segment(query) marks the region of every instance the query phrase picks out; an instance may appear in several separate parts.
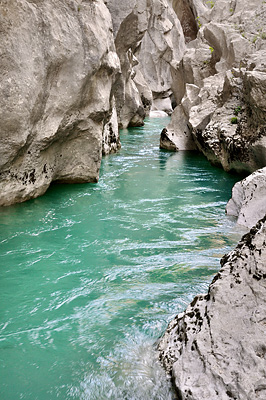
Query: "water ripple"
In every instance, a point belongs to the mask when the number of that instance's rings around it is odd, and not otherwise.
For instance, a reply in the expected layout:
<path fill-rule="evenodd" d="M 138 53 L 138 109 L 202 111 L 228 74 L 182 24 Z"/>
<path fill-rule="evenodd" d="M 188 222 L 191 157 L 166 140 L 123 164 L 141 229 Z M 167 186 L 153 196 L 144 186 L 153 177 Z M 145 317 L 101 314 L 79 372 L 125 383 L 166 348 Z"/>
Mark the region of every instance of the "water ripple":
<path fill-rule="evenodd" d="M 55 399 L 68 400 L 171 400 L 175 397 L 171 390 L 171 385 L 157 359 L 156 342 L 173 316 L 184 309 L 197 293 L 204 293 L 218 268 L 220 257 L 231 249 L 242 232 L 234 228 L 235 221 L 226 217 L 223 210 L 236 178 L 210 166 L 202 155 L 187 152 L 169 153 L 159 150 L 158 144 L 160 132 L 168 120 L 148 120 L 145 128 L 130 129 L 121 132 L 122 148 L 119 153 L 103 158 L 99 184 L 53 186 L 43 197 L 2 210 L 0 217 L 0 261 L 0 316 L 1 379 L 0 398 L 4 400 L 16 399 L 39 400 Z"/>

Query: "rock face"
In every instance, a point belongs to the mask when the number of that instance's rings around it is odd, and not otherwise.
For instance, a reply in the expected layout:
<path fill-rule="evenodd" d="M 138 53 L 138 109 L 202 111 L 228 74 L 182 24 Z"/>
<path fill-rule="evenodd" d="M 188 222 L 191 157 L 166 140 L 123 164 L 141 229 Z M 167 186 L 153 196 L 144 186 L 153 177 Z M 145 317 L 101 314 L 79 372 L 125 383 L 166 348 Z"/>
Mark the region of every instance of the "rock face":
<path fill-rule="evenodd" d="M 7 205 L 36 197 L 44 193 L 52 181 L 71 182 L 93 182 L 98 180 L 102 151 L 106 154 L 117 149 L 120 145 L 113 88 L 116 76 L 120 69 L 119 60 L 115 50 L 112 32 L 112 23 L 110 15 L 102 0 L 79 2 L 72 0 L 48 0 L 44 2 L 37 0 L 22 0 L 18 2 L 2 0 L 0 6 L 0 49 L 2 56 L 0 62 L 1 75 L 0 94 L 0 205 Z"/>
<path fill-rule="evenodd" d="M 182 140 L 183 135 L 192 137 L 197 146 L 213 164 L 222 166 L 226 171 L 251 172 L 266 165 L 266 87 L 266 31 L 265 27 L 266 9 L 266 4 L 260 0 L 246 1 L 235 0 L 231 2 L 220 0 L 205 2 L 198 0 L 186 2 L 190 7 L 186 14 L 181 0 L 176 2 L 175 6 L 184 17 L 185 31 L 189 32 L 189 41 L 196 32 L 189 17 L 191 10 L 197 22 L 199 30 L 196 39 L 189 42 L 181 62 L 172 60 L 173 90 L 177 103 L 172 122 L 167 128 L 168 136 L 174 144 L 188 142 L 190 147 L 191 140 Z M 182 144 L 179 149 L 187 149 Z"/>
<path fill-rule="evenodd" d="M 265 30 L 266 4 L 260 0 L 209 1 L 197 0 L 117 0 L 46 0 L 22 0 L 18 3 L 2 0 L 0 6 L 1 93 L 0 102 L 0 206 L 26 200 L 44 193 L 52 181 L 67 182 L 84 182 L 97 181 L 102 154 L 107 154 L 120 148 L 118 127 L 140 126 L 151 110 L 171 114 L 176 105 L 171 122 L 162 134 L 160 147 L 175 150 L 201 150 L 213 164 L 220 165 L 226 170 L 251 172 L 266 165 L 266 34 Z"/>
<path fill-rule="evenodd" d="M 185 312 L 179 315 L 170 323 L 166 332 L 159 344 L 160 357 L 166 369 L 172 376 L 180 400 L 245 400 L 258 399 L 262 400 L 266 398 L 266 331 L 265 327 L 266 315 L 266 301 L 265 297 L 266 281 L 266 216 L 246 235 L 242 239 L 234 251 L 223 257 L 220 270 L 211 283 L 208 294 L 197 296 L 189 306 Z"/>
<path fill-rule="evenodd" d="M 152 110 L 161 110 L 170 114 L 173 112 L 171 98 L 173 94 L 172 86 L 171 65 L 173 60 L 181 61 L 185 48 L 185 41 L 184 36 L 180 22 L 169 1 L 165 0 L 153 0 L 149 8 L 149 17 L 147 30 L 139 47 L 136 52 L 136 56 L 139 61 L 139 68 L 142 72 L 143 76 L 152 92 L 153 97 Z"/>
<path fill-rule="evenodd" d="M 116 49 L 120 59 L 122 73 L 116 85 L 115 94 L 118 113 L 119 125 L 123 128 L 143 124 L 144 117 L 149 114 L 150 109 L 164 111 L 169 114 L 173 111 L 171 99 L 173 93 L 172 88 L 171 63 L 174 60 L 181 60 L 185 47 L 185 41 L 180 22 L 169 1 L 165 0 L 145 0 L 123 1 L 123 5 L 120 0 L 105 0 L 111 13 L 114 27 Z"/>
<path fill-rule="evenodd" d="M 171 63 L 173 59 L 180 60 L 185 49 L 185 42 L 181 25 L 169 0 L 137 0 L 133 1 L 103 0 L 82 1 L 78 0 L 56 1 L 22 0 L 18 3 L 3 0 L 0 5 L 1 33 L 0 49 L 2 55 L 0 63 L 1 78 L 0 137 L 0 207 L 36 197 L 44 193 L 52 181 L 63 182 L 93 182 L 98 180 L 101 157 L 120 148 L 118 127 L 137 126 L 142 125 L 151 108 L 172 112 Z"/>
<path fill-rule="evenodd" d="M 140 93 L 134 81 L 136 75 L 135 66 L 139 63 L 134 54 L 136 48 L 141 41 L 147 29 L 148 17 L 148 13 L 146 1 L 132 1 L 134 2 L 124 1 L 121 8 L 121 3 L 116 0 L 108 0 L 107 4 L 112 16 L 115 32 L 115 42 L 116 50 L 120 60 L 121 66 L 121 73 L 118 78 L 115 85 L 114 92 L 117 107 L 119 126 L 126 129 L 129 126 L 138 126 L 143 125 L 143 121 L 145 117 L 145 108 L 142 102 Z M 151 104 L 152 95 L 145 81 L 139 76 L 140 81 L 148 94 L 146 95 Z"/>
<path fill-rule="evenodd" d="M 229 201 L 226 207 L 226 213 L 233 216 L 238 217 L 237 222 L 239 224 L 250 228 L 260 219 L 266 214 L 266 167 L 256 171 L 252 174 L 243 180 L 235 184 L 232 190 L 232 197 Z"/>

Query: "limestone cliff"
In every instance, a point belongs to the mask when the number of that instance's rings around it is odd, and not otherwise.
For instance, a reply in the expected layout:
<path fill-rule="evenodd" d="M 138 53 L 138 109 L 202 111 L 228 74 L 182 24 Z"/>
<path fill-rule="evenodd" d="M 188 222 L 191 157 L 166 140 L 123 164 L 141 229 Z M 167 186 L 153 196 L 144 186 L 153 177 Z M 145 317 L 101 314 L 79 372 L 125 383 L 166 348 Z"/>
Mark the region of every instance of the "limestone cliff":
<path fill-rule="evenodd" d="M 265 26 L 266 10 L 266 3 L 260 0 L 246 1 L 226 1 L 222 0 L 206 1 L 195 0 L 187 2 L 192 7 L 185 13 L 181 0 L 176 2 L 176 8 L 183 17 L 183 24 L 188 34 L 186 51 L 181 61 L 172 60 L 173 89 L 177 101 L 177 105 L 171 123 L 163 133 L 160 147 L 175 149 L 193 149 L 193 140 L 196 145 L 208 158 L 213 164 L 220 165 L 227 171 L 232 170 L 239 172 L 251 172 L 266 165 L 266 62 L 266 30 Z M 191 40 L 195 34 L 190 11 L 193 12 L 198 25 L 197 37 Z"/>
<path fill-rule="evenodd" d="M 61 0 L 24 0 L 18 1 L 2 0 L 0 4 L 0 49 L 1 53 L 0 66 L 0 127 L 0 205 L 6 205 L 36 197 L 44 193 L 52 181 L 71 182 L 89 182 L 98 180 L 102 152 L 108 153 L 120 147 L 113 87 L 120 65 L 116 52 L 112 32 L 112 23 L 110 15 L 102 0 L 91 1 Z"/>
<path fill-rule="evenodd" d="M 172 7 L 171 2 L 164 0 L 137 0 L 131 1 L 105 0 L 111 13 L 113 21 L 116 48 L 120 59 L 122 72 L 116 84 L 115 93 L 120 127 L 142 125 L 145 117 L 149 112 L 151 108 L 155 110 L 159 109 L 171 114 L 172 110 L 172 87 L 171 64 L 172 60 L 180 60 L 185 50 L 185 41 L 180 22 Z"/>
<path fill-rule="evenodd" d="M 255 399 L 262 400 L 266 398 L 265 372 L 266 368 L 266 332 L 265 328 L 266 314 L 266 302 L 265 298 L 266 282 L 266 245 L 265 241 L 266 233 L 266 216 L 246 235 L 242 239 L 234 251 L 223 257 L 220 270 L 213 280 L 206 295 L 198 295 L 189 306 L 184 313 L 180 314 L 170 323 L 166 332 L 159 344 L 160 357 L 166 369 L 172 376 L 180 400 L 248 400 Z"/>
<path fill-rule="evenodd" d="M 232 190 L 232 198 L 228 202 L 226 208 L 226 214 L 237 217 L 237 223 L 244 226 L 251 228 L 260 219 L 266 214 L 266 167 L 256 171 L 241 181 L 237 182 L 234 186 Z"/>
<path fill-rule="evenodd" d="M 89 182 L 98 180 L 101 157 L 120 148 L 118 128 L 142 125 L 151 108 L 164 110 L 171 114 L 173 97 L 171 70 L 171 62 L 182 58 L 185 48 L 185 41 L 181 25 L 170 0 L 138 0 L 121 2 L 117 0 L 46 0 L 23 0 L 19 2 L 3 0 L 0 5 L 0 50 L 2 56 L 0 62 L 1 80 L 0 157 L 0 205 L 8 205 L 42 195 L 52 182 Z"/>
<path fill-rule="evenodd" d="M 0 7 L 1 30 L 0 35 L 1 107 L 0 130 L 0 205 L 5 205 L 35 197 L 45 192 L 52 181 L 71 182 L 97 181 L 102 154 L 107 154 L 120 148 L 118 126 L 122 127 L 142 125 L 150 110 L 164 110 L 170 115 L 177 104 L 170 124 L 161 135 L 161 147 L 172 149 L 200 149 L 212 163 L 223 166 L 225 170 L 252 171 L 266 165 L 265 79 L 266 37 L 265 26 L 266 4 L 259 0 L 206 1 L 202 0 L 124 0 L 66 0 L 23 0 L 19 2 L 2 0 Z"/>

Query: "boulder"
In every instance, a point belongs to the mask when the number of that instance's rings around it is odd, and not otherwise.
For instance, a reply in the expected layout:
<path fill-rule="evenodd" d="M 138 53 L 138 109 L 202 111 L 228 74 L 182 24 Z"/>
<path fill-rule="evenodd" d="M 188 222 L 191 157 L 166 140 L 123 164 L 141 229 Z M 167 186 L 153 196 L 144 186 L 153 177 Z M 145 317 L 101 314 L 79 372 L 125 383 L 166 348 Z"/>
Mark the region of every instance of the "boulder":
<path fill-rule="evenodd" d="M 207 294 L 196 296 L 185 312 L 178 315 L 169 325 L 166 332 L 159 343 L 158 349 L 162 363 L 171 376 L 177 392 L 178 400 L 248 400 L 255 399 L 262 400 L 266 398 L 265 372 L 266 368 L 266 332 L 265 328 L 266 314 L 266 300 L 265 296 L 266 282 L 266 245 L 265 241 L 266 233 L 266 216 L 249 233 L 244 236 L 236 248 L 221 259 L 221 269 L 212 281 Z"/>
<path fill-rule="evenodd" d="M 52 181 L 69 182 L 94 182 L 98 180 L 104 141 L 104 154 L 114 151 L 120 146 L 113 94 L 113 85 L 120 66 L 114 44 L 110 14 L 102 0 L 87 2 L 52 0 L 41 2 L 37 0 L 22 0 L 18 2 L 3 0 L 0 5 L 0 49 L 2 56 L 0 62 L 0 94 L 0 205 L 7 205 L 36 197 L 44 193 Z"/>
<path fill-rule="evenodd" d="M 266 168 L 263 168 L 256 171 L 241 181 L 235 184 L 232 190 L 232 197 L 227 204 L 226 209 L 226 214 L 237 217 L 237 223 L 246 227 L 251 228 L 260 219 L 266 214 Z"/>
<path fill-rule="evenodd" d="M 197 148 L 192 136 L 188 120 L 183 108 L 181 104 L 174 109 L 171 120 L 167 127 L 162 130 L 160 138 L 160 148 L 165 149 L 170 151 L 187 150 L 196 150 Z"/>

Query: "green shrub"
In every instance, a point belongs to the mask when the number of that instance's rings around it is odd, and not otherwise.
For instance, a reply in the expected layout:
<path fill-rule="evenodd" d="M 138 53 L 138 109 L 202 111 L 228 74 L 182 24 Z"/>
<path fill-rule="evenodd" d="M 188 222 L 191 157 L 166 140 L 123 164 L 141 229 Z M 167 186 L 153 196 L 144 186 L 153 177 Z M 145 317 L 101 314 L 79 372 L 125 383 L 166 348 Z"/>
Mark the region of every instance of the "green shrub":
<path fill-rule="evenodd" d="M 199 16 L 196 18 L 197 24 L 198 22 L 198 27 L 201 28 L 202 24 L 201 24 Z"/>
<path fill-rule="evenodd" d="M 235 108 L 234 111 L 234 115 L 237 116 L 242 109 L 241 106 L 239 106 Z"/>
<path fill-rule="evenodd" d="M 237 124 L 238 122 L 238 118 L 236 117 L 232 117 L 231 120 L 231 124 Z"/>

